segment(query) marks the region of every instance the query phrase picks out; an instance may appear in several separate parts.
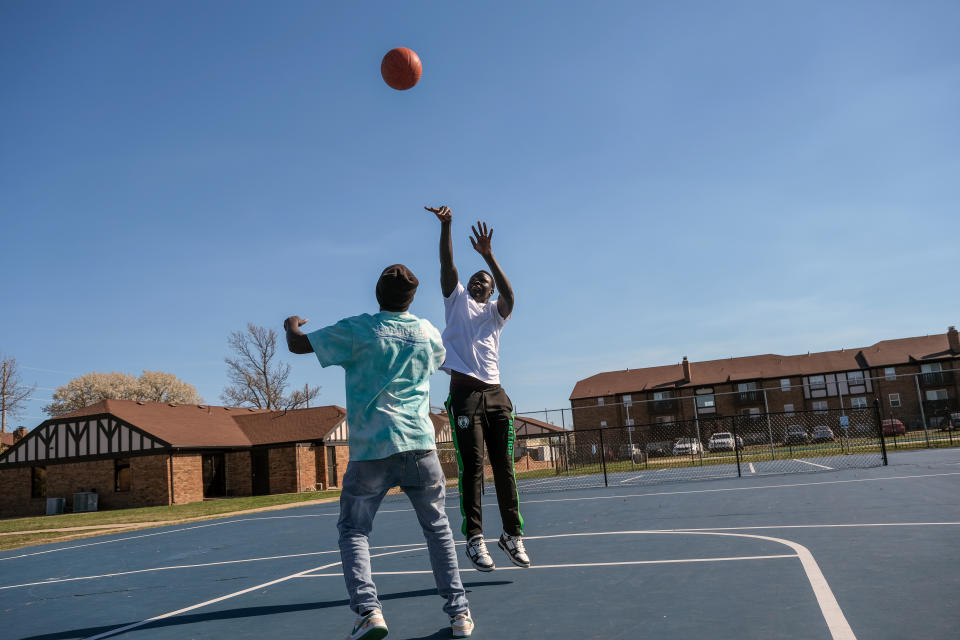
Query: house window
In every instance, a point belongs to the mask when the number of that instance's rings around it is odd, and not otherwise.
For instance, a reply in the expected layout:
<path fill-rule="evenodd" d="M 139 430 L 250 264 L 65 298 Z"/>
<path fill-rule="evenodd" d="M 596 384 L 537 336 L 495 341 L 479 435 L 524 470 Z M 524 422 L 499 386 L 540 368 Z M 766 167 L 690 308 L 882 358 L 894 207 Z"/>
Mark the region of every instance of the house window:
<path fill-rule="evenodd" d="M 760 409 L 758 408 L 748 408 L 747 411 L 748 415 L 752 416 L 756 416 L 760 415 Z"/>
<path fill-rule="evenodd" d="M 808 377 L 810 390 L 822 390 L 826 388 L 824 375 L 816 375 Z"/>
<path fill-rule="evenodd" d="M 604 398 L 602 397 L 598 397 L 597 400 L 597 406 L 604 406 Z"/>
<path fill-rule="evenodd" d="M 715 407 L 715 396 L 711 393 L 709 394 L 696 395 L 696 405 L 698 409 L 707 409 Z"/>
<path fill-rule="evenodd" d="M 827 401 L 813 401 L 812 406 L 814 411 L 820 413 L 826 413 L 828 409 Z"/>
<path fill-rule="evenodd" d="M 742 393 L 746 392 L 755 391 L 756 389 L 756 382 L 749 382 L 747 383 L 738 383 L 738 391 Z"/>
<path fill-rule="evenodd" d="M 632 406 L 632 395 L 628 394 L 622 396 L 624 406 Z"/>
<path fill-rule="evenodd" d="M 937 373 L 941 372 L 942 368 L 940 363 L 930 363 L 926 364 L 921 364 L 921 373 Z"/>
<path fill-rule="evenodd" d="M 864 385 L 864 375 L 862 371 L 853 371 L 847 373 L 847 378 L 848 382 L 851 386 L 860 385 Z"/>
<path fill-rule="evenodd" d="M 890 381 L 895 381 L 897 376 L 894 367 L 885 367 L 884 372 L 885 380 Z"/>
<path fill-rule="evenodd" d="M 46 470 L 44 466 L 31 467 L 31 499 L 42 499 L 46 497 Z"/>
<path fill-rule="evenodd" d="M 658 401 L 667 400 L 671 399 L 671 392 L 667 391 L 660 392 L 653 392 L 653 400 Z"/>
<path fill-rule="evenodd" d="M 672 423 L 674 420 L 672 416 L 657 416 L 654 421 L 658 424 L 665 424 Z"/>
<path fill-rule="evenodd" d="M 889 396 L 889 404 L 891 408 L 897 408 L 901 407 L 901 401 L 899 393 L 890 393 Z"/>
<path fill-rule="evenodd" d="M 607 422 L 605 421 L 601 421 L 600 423 L 600 427 L 602 428 L 606 428 L 607 426 Z"/>
<path fill-rule="evenodd" d="M 128 458 L 119 458 L 115 460 L 114 476 L 115 478 L 115 492 L 125 492 L 130 491 L 131 481 L 130 462 Z"/>
<path fill-rule="evenodd" d="M 790 391 L 791 389 L 791 382 L 789 378 L 784 378 L 780 380 L 781 387 L 781 391 Z"/>
<path fill-rule="evenodd" d="M 928 390 L 925 392 L 926 398 L 929 401 L 944 400 L 948 399 L 948 395 L 946 389 L 937 389 L 935 390 Z"/>
<path fill-rule="evenodd" d="M 634 426 L 634 419 L 630 418 L 627 418 L 625 422 L 626 426 Z"/>
<path fill-rule="evenodd" d="M 858 397 L 851 397 L 850 400 L 852 409 L 867 409 L 867 401 L 866 397 L 860 396 Z"/>
<path fill-rule="evenodd" d="M 793 416 L 794 414 L 794 404 L 784 404 L 784 413 L 788 416 Z"/>

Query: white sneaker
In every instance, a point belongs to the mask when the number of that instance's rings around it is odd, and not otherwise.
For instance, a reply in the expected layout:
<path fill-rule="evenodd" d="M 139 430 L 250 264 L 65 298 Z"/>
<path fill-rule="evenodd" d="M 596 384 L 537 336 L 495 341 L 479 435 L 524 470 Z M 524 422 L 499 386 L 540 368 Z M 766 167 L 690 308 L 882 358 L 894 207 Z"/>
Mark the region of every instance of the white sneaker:
<path fill-rule="evenodd" d="M 495 564 L 487 549 L 482 535 L 479 534 L 472 537 L 467 541 L 466 550 L 466 554 L 476 569 L 482 572 L 489 572 L 495 570 Z"/>
<path fill-rule="evenodd" d="M 451 619 L 451 627 L 452 637 L 457 638 L 463 638 L 470 637 L 475 626 L 470 614 L 469 610 L 465 613 L 458 614 Z"/>
<path fill-rule="evenodd" d="M 513 564 L 520 567 L 527 568 L 531 566 L 530 560 L 525 550 L 524 544 L 521 536 L 513 536 L 503 533 L 498 541 L 498 545 L 502 550 L 506 552 Z"/>
<path fill-rule="evenodd" d="M 347 636 L 347 640 L 379 640 L 388 635 L 388 629 L 381 611 L 376 609 L 369 612 L 364 616 L 358 616 L 355 622 L 352 632 Z"/>

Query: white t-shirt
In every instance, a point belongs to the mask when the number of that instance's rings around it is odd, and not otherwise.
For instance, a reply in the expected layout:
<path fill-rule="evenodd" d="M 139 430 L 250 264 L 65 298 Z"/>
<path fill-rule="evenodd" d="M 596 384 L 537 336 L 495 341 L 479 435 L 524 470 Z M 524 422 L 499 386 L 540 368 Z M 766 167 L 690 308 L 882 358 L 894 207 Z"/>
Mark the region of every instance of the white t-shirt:
<path fill-rule="evenodd" d="M 501 316 L 495 301 L 480 304 L 473 299 L 459 281 L 454 291 L 444 299 L 446 326 L 442 335 L 443 344 L 446 350 L 446 358 L 440 369 L 449 372 L 456 371 L 473 377 L 488 384 L 499 384 L 499 344 L 501 331 L 507 320 Z"/>

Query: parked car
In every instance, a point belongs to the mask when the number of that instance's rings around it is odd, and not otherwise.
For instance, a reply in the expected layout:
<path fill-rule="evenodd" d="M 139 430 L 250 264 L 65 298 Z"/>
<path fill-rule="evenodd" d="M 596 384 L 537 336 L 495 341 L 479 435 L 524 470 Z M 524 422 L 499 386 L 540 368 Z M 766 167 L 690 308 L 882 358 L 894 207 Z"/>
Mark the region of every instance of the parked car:
<path fill-rule="evenodd" d="M 835 436 L 832 430 L 828 426 L 820 425 L 814 428 L 812 435 L 811 441 L 815 443 L 825 442 L 835 441 Z"/>
<path fill-rule="evenodd" d="M 673 441 L 657 441 L 653 442 L 647 443 L 646 450 L 648 457 L 663 457 L 672 455 Z"/>
<path fill-rule="evenodd" d="M 942 426 L 943 430 L 960 430 L 960 412 L 956 412 L 950 414 L 948 418 Z"/>
<path fill-rule="evenodd" d="M 743 439 L 736 435 L 736 445 L 734 435 L 729 432 L 718 432 L 711 435 L 707 447 L 711 452 L 722 451 L 733 451 L 734 448 L 742 450 L 744 444 Z"/>
<path fill-rule="evenodd" d="M 673 447 L 672 452 L 674 456 L 689 455 L 699 454 L 703 452 L 703 448 L 701 442 L 694 438 L 682 438 L 677 440 Z"/>
<path fill-rule="evenodd" d="M 770 432 L 766 431 L 755 431 L 744 433 L 742 437 L 742 443 L 748 446 L 752 445 L 769 444 L 771 440 Z"/>
<path fill-rule="evenodd" d="M 883 436 L 893 436 L 906 434 L 906 426 L 898 419 L 883 419 L 882 424 Z"/>
<path fill-rule="evenodd" d="M 799 444 L 805 444 L 809 442 L 809 436 L 805 428 L 801 425 L 790 425 L 786 427 L 784 441 L 783 440 L 784 445 Z"/>

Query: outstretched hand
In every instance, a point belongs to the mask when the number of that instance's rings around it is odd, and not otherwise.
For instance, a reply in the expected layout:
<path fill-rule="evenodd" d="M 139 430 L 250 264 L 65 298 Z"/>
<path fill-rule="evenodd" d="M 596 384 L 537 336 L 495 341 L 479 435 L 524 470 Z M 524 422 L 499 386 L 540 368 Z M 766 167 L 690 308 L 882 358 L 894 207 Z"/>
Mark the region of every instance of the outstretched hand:
<path fill-rule="evenodd" d="M 492 239 L 493 231 L 492 227 L 488 229 L 486 223 L 478 221 L 475 226 L 470 226 L 474 236 L 469 238 L 473 247 L 481 256 L 486 257 L 492 256 L 492 247 L 491 243 Z"/>
<path fill-rule="evenodd" d="M 289 317 L 285 319 L 284 324 L 284 328 L 286 332 L 294 328 L 298 329 L 309 321 L 308 319 L 304 318 L 295 315 Z"/>
<path fill-rule="evenodd" d="M 446 223 L 452 221 L 452 212 L 450 208 L 446 206 L 442 206 L 437 208 L 426 206 L 424 208 L 429 211 L 435 214 L 438 219 L 442 222 Z"/>

